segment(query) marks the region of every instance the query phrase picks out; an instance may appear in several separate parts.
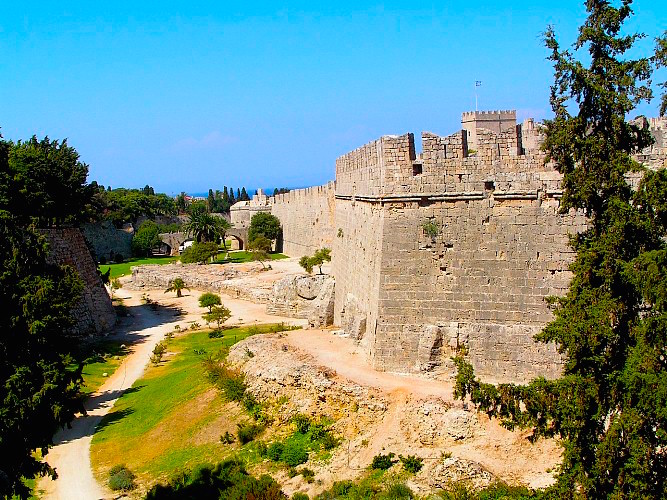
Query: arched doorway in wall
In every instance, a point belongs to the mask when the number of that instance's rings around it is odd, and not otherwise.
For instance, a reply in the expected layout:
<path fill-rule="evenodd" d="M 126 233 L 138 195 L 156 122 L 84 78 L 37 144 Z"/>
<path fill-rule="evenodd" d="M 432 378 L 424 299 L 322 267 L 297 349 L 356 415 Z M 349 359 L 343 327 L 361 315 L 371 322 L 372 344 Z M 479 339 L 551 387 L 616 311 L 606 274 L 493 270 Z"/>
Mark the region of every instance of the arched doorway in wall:
<path fill-rule="evenodd" d="M 240 236 L 233 234 L 228 234 L 227 236 L 231 238 L 232 242 L 232 246 L 231 246 L 230 250 L 243 250 L 245 245 L 243 240 Z"/>

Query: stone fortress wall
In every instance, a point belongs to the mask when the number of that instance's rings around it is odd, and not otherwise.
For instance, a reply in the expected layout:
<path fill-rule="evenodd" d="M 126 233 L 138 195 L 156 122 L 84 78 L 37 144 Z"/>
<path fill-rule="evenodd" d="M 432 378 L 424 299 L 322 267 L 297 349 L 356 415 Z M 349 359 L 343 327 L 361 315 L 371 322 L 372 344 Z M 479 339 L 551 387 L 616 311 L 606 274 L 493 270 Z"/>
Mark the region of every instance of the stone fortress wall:
<path fill-rule="evenodd" d="M 334 203 L 322 203 L 330 197 L 330 185 L 297 191 L 289 198 L 272 199 L 272 212 L 281 219 L 286 237 L 285 254 L 298 257 L 322 245 L 322 235 L 332 240 L 332 272 L 336 278 L 334 322 L 359 341 L 376 368 L 400 372 L 449 370 L 449 358 L 459 347 L 465 347 L 478 374 L 486 380 L 524 382 L 538 375 L 553 377 L 559 374 L 562 363 L 554 347 L 535 343 L 532 338 L 552 318 L 544 298 L 565 293 L 571 276 L 568 266 L 574 258 L 567 236 L 586 228 L 586 219 L 579 213 L 559 214 L 561 176 L 545 159 L 539 148 L 541 141 L 540 127 L 530 118 L 517 126 L 514 111 L 465 113 L 462 119 L 462 130 L 444 138 L 427 132 L 422 133 L 422 153 L 416 154 L 413 135 L 384 136 L 337 159 Z M 667 121 L 660 119 L 646 122 L 656 137 L 656 144 L 637 158 L 652 167 L 665 166 L 664 142 Z"/>
<path fill-rule="evenodd" d="M 97 268 L 81 231 L 77 228 L 66 228 L 62 229 L 48 229 L 42 230 L 46 236 L 49 246 L 48 261 L 53 264 L 70 266 L 77 272 L 84 283 L 84 288 L 81 299 L 72 311 L 72 315 L 76 320 L 73 330 L 78 335 L 100 334 L 109 330 L 116 323 L 116 315 L 109 296 L 100 278 Z"/>
<path fill-rule="evenodd" d="M 324 247 L 332 248 L 334 233 L 335 182 L 330 182 L 325 185 L 293 190 L 287 193 L 272 196 L 271 213 L 287 223 L 283 224 L 282 251 L 288 255 L 294 257 L 313 254 L 315 250 Z"/>

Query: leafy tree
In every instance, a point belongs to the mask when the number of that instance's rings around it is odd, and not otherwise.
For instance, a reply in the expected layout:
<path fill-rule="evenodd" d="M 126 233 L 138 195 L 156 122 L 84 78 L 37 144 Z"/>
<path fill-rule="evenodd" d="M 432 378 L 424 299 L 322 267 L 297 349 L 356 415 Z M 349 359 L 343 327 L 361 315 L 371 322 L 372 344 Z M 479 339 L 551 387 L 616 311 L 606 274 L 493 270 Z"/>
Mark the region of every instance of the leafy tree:
<path fill-rule="evenodd" d="M 217 305 L 221 305 L 221 297 L 213 293 L 207 292 L 202 294 L 199 298 L 199 305 L 204 308 L 208 308 L 210 314 L 212 311 L 212 307 Z"/>
<path fill-rule="evenodd" d="M 250 226 L 248 232 L 248 238 L 250 242 L 258 236 L 263 236 L 271 240 L 275 240 L 279 238 L 281 227 L 280 222 L 278 218 L 270 213 L 262 212 L 258 212 L 252 216 Z"/>
<path fill-rule="evenodd" d="M 220 305 L 218 306 L 213 306 L 210 312 L 203 315 L 203 319 L 208 323 L 215 322 L 220 330 L 223 323 L 228 320 L 231 316 L 231 311 L 225 306 Z"/>
<path fill-rule="evenodd" d="M 252 254 L 252 259 L 255 261 L 259 261 L 262 265 L 264 269 L 268 269 L 263 262 L 271 259 L 269 253 L 271 249 L 272 244 L 270 240 L 262 235 L 259 235 L 252 239 L 251 238 L 248 248 Z"/>
<path fill-rule="evenodd" d="M 85 219 L 84 205 L 88 204 L 93 194 L 93 189 L 85 184 L 89 166 L 79 161 L 79 154 L 64 141 L 52 141 L 47 137 L 40 141 L 34 136 L 26 142 L 9 143 L 8 160 L 4 171 L 11 181 L 1 183 L 0 207 L 13 213 L 33 217 L 39 227 L 45 227 L 77 223 Z"/>
<path fill-rule="evenodd" d="M 325 247 L 316 251 L 313 256 L 304 256 L 299 260 L 299 264 L 308 274 L 312 273 L 314 266 L 318 266 L 319 270 L 319 274 L 323 274 L 321 266 L 326 262 L 331 261 L 331 250 Z"/>
<path fill-rule="evenodd" d="M 145 256 L 150 255 L 151 250 L 161 242 L 159 235 L 160 231 L 159 226 L 154 222 L 150 220 L 145 220 L 139 227 L 134 235 L 131 243 L 132 253 L 136 256 Z"/>
<path fill-rule="evenodd" d="M 217 254 L 219 249 L 217 243 L 212 242 L 198 243 L 195 242 L 181 253 L 180 259 L 182 263 L 205 263 L 214 258 Z"/>
<path fill-rule="evenodd" d="M 249 201 L 250 199 L 249 195 L 248 195 L 246 190 L 245 187 L 243 187 L 240 193 L 240 199 L 243 201 Z"/>
<path fill-rule="evenodd" d="M 215 197 L 212 189 L 209 189 L 207 199 L 207 208 L 209 212 L 214 212 L 215 208 Z"/>
<path fill-rule="evenodd" d="M 185 192 L 181 192 L 177 197 L 175 202 L 178 212 L 182 214 L 186 212 L 186 203 Z"/>
<path fill-rule="evenodd" d="M 182 290 L 185 289 L 190 290 L 190 288 L 186 286 L 185 281 L 181 278 L 175 278 L 169 282 L 169 287 L 165 291 L 165 293 L 173 292 L 175 291 L 178 298 L 182 297 Z"/>
<path fill-rule="evenodd" d="M 117 226 L 127 223 L 135 224 L 138 218 L 144 216 L 151 219 L 161 215 L 176 215 L 179 210 L 177 201 L 163 193 L 155 194 L 145 194 L 151 192 L 151 187 L 147 192 L 146 190 L 118 188 L 111 191 L 106 191 L 99 186 L 93 197 L 91 210 L 95 211 L 98 215 L 102 214 L 105 219 L 110 220 Z M 185 206 L 185 197 L 181 201 Z"/>
<path fill-rule="evenodd" d="M 632 13 L 629 0 L 617 8 L 602 0 L 587 1 L 588 15 L 573 49 L 588 48 L 587 66 L 575 59 L 573 52 L 562 51 L 551 28 L 545 35 L 555 69 L 555 82 L 550 93 L 555 119 L 546 122 L 545 150 L 563 176 L 562 210 L 581 209 L 589 216 L 589 229 L 570 239 L 577 258 L 571 266 L 573 277 L 567 295 L 551 299 L 555 319 L 535 338 L 542 342 L 555 342 L 565 361 L 562 377 L 553 381 L 538 378 L 527 385 L 503 384 L 496 386 L 475 380 L 472 366 L 459 357 L 456 393 L 460 398 L 470 394 L 472 401 L 487 413 L 502 418 L 506 426 L 531 426 L 534 438 L 560 436 L 563 448 L 563 462 L 550 496 L 560 498 L 667 498 L 667 367 L 665 347 L 667 343 L 667 253 L 665 216 L 667 177 L 664 171 L 646 172 L 638 190 L 634 193 L 624 178 L 629 171 L 644 170 L 630 157 L 651 143 L 649 132 L 624 119 L 638 103 L 650 97 L 651 58 L 623 59 L 640 35 L 621 35 L 622 25 Z"/>
<path fill-rule="evenodd" d="M 230 188 L 229 193 L 229 200 L 230 206 L 235 204 L 237 200 L 236 199 L 235 197 L 233 188 Z"/>

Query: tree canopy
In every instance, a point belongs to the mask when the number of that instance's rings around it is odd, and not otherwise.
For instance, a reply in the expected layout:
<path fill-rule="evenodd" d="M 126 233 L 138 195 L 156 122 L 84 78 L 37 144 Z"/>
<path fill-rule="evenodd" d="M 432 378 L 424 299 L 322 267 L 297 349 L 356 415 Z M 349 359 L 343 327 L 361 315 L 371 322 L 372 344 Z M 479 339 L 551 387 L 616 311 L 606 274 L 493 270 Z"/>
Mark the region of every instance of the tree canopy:
<path fill-rule="evenodd" d="M 263 212 L 258 212 L 252 216 L 250 226 L 248 232 L 248 239 L 251 241 L 260 235 L 272 240 L 278 239 L 281 229 L 281 225 L 279 219 L 275 216 L 269 213 Z"/>
<path fill-rule="evenodd" d="M 622 26 L 632 13 L 629 0 L 616 7 L 603 0 L 590 0 L 586 3 L 588 14 L 572 51 L 561 49 L 551 28 L 545 37 L 555 69 L 555 81 L 550 94 L 555 118 L 546 122 L 545 152 L 563 175 L 561 211 L 582 210 L 589 216 L 589 228 L 570 239 L 577 258 L 571 266 L 573 276 L 567 295 L 550 299 L 555 319 L 535 338 L 540 342 L 554 342 L 565 361 L 562 376 L 556 380 L 537 379 L 527 385 L 502 384 L 497 386 L 477 381 L 471 366 L 459 356 L 456 392 L 460 398 L 469 395 L 474 403 L 491 415 L 502 417 L 506 426 L 532 426 L 534 438 L 560 436 L 563 448 L 563 460 L 556 483 L 549 493 L 558 498 L 667 498 L 667 377 L 667 253 L 665 216 L 667 179 L 664 169 L 657 172 L 645 170 L 631 156 L 652 143 L 650 133 L 625 118 L 639 103 L 651 97 L 650 80 L 654 58 L 624 58 L 641 34 L 623 34 Z M 624 175 L 639 169 L 644 175 L 638 189 L 633 192 Z M 576 58 L 577 51 L 587 49 L 586 65 Z"/>
<path fill-rule="evenodd" d="M 132 251 L 135 256 L 146 256 L 150 254 L 151 250 L 161 242 L 159 235 L 160 229 L 156 223 L 150 220 L 146 220 L 138 228 L 133 237 L 131 244 Z"/>
<path fill-rule="evenodd" d="M 70 267 L 47 264 L 48 245 L 35 226 L 76 221 L 82 206 L 74 206 L 74 200 L 84 201 L 85 166 L 78 163 L 78 156 L 73 149 L 47 141 L 17 145 L 4 142 L 0 139 L 0 278 L 0 427 L 0 496 L 30 496 L 21 479 L 54 472 L 46 464 L 35 459 L 32 451 L 39 448 L 46 455 L 55 431 L 69 422 L 81 407 L 79 396 L 80 369 L 71 370 L 72 359 L 67 355 L 72 342 L 68 332 L 73 323 L 70 312 L 80 296 L 84 284 Z M 22 192 L 27 187 L 43 192 L 44 200 L 34 202 L 40 206 L 28 206 L 23 203 L 33 199 L 35 193 Z M 47 185 L 39 176 L 50 177 L 55 185 Z M 48 165 L 61 169 L 58 173 L 46 171 Z M 36 170 L 35 178 L 31 180 L 29 173 L 33 166 Z M 53 208 L 53 212 L 44 211 L 47 206 Z M 66 193 L 71 189 L 71 199 Z"/>

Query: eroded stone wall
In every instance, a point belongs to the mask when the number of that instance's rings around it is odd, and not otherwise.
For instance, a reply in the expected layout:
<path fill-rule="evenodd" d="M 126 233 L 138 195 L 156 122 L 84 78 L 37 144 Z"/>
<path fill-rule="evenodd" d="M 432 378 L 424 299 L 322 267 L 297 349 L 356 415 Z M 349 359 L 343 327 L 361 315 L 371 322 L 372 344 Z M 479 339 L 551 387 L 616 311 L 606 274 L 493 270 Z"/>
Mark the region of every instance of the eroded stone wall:
<path fill-rule="evenodd" d="M 47 260 L 51 263 L 61 265 L 69 265 L 77 272 L 84 283 L 84 288 L 82 296 L 72 313 L 75 320 L 74 333 L 81 335 L 98 334 L 108 331 L 115 324 L 116 316 L 109 296 L 103 285 L 95 264 L 81 232 L 78 228 L 68 228 L 64 229 L 53 229 L 43 230 L 49 244 L 49 252 Z"/>
<path fill-rule="evenodd" d="M 281 222 L 283 235 L 282 240 L 282 252 L 291 257 L 298 257 L 313 254 L 315 250 L 324 247 L 331 248 L 335 234 L 334 217 L 335 193 L 334 182 L 330 182 L 325 185 L 293 190 L 288 193 L 272 196 L 271 211 Z"/>

